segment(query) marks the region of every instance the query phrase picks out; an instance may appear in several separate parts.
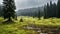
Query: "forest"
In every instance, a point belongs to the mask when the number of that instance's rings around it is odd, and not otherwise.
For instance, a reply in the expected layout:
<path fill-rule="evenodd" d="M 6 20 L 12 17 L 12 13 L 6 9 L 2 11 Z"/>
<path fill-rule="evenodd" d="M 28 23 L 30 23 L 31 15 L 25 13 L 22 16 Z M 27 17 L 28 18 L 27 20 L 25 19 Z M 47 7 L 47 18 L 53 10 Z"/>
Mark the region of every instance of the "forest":
<path fill-rule="evenodd" d="M 60 0 L 57 1 L 59 2 L 55 3 L 54 4 L 51 0 L 48 4 L 48 2 L 43 6 L 34 8 L 24 9 L 16 11 L 15 10 L 17 9 L 15 4 L 15 0 L 3 0 L 2 4 L 0 4 L 0 34 L 60 34 L 60 14 L 59 16 L 60 12 Z"/>

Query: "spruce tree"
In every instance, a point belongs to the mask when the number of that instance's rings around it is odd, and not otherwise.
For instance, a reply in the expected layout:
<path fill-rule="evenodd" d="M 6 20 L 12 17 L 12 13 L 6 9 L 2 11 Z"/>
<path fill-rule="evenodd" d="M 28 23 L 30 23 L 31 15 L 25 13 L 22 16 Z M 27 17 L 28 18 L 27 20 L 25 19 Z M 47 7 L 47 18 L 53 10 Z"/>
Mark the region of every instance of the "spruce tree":
<path fill-rule="evenodd" d="M 53 5 L 51 0 L 50 2 L 49 13 L 49 17 L 52 17 L 53 15 Z"/>
<path fill-rule="evenodd" d="M 40 21 L 40 10 L 38 10 L 38 17 Z"/>
<path fill-rule="evenodd" d="M 57 15 L 56 16 L 57 12 L 57 6 L 55 2 L 53 5 L 53 17 L 56 17 Z"/>
<path fill-rule="evenodd" d="M 60 18 L 60 0 L 58 0 L 57 7 L 57 17 Z"/>
<path fill-rule="evenodd" d="M 49 11 L 50 7 L 48 2 L 47 4 L 47 10 L 46 8 L 47 12 L 47 18 L 51 17 L 49 15 L 50 12 Z"/>
<path fill-rule="evenodd" d="M 9 22 L 13 20 L 10 18 L 15 18 L 15 10 L 16 8 L 14 0 L 3 0 L 3 15 L 4 19 L 8 19 Z"/>
<path fill-rule="evenodd" d="M 44 9 L 44 19 L 48 18 L 47 17 L 47 9 L 45 4 Z"/>

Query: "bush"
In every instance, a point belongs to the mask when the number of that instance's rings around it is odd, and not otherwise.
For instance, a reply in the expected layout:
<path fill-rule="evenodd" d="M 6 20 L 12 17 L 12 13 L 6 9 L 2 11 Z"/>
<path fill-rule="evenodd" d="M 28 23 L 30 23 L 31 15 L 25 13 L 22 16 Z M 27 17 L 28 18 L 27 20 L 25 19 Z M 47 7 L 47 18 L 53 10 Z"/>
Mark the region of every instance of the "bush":
<path fill-rule="evenodd" d="M 20 22 L 23 22 L 23 19 L 21 17 Z"/>

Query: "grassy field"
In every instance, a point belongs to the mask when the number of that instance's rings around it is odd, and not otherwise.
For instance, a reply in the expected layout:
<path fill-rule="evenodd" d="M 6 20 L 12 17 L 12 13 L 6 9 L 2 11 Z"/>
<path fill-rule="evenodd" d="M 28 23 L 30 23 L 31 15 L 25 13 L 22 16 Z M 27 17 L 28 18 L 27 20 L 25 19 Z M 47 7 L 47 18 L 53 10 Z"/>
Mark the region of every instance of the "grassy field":
<path fill-rule="evenodd" d="M 60 18 L 54 18 L 44 19 L 42 16 L 39 21 L 38 18 L 29 17 L 27 16 L 23 17 L 25 16 L 21 16 L 21 17 L 18 17 L 18 20 L 14 20 L 14 24 L 13 22 L 9 24 L 5 24 L 1 23 L 5 21 L 4 20 L 1 16 L 0 19 L 0 34 L 35 34 L 37 33 L 33 30 L 26 30 L 22 29 L 23 26 L 33 24 L 39 26 L 37 25 L 42 26 L 50 26 L 55 27 L 56 26 L 60 26 Z M 22 17 L 23 21 L 24 22 L 20 22 L 20 20 Z"/>

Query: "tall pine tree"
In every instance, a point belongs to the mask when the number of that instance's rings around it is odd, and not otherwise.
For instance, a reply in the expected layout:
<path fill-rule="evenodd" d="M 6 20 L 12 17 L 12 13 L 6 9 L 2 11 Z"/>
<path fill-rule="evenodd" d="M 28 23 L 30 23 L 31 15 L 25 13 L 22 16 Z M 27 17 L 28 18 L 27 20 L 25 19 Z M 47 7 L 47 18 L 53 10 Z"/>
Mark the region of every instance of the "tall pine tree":
<path fill-rule="evenodd" d="M 50 2 L 49 13 L 49 17 L 52 17 L 53 15 L 53 5 L 51 0 Z"/>
<path fill-rule="evenodd" d="M 50 8 L 49 3 L 47 3 L 47 10 L 46 8 L 47 12 L 47 18 L 51 17 L 50 16 L 50 10 L 49 12 Z"/>
<path fill-rule="evenodd" d="M 47 8 L 45 4 L 44 9 L 44 19 L 48 18 L 47 17 Z"/>
<path fill-rule="evenodd" d="M 10 18 L 15 18 L 15 10 L 16 8 L 14 0 L 3 0 L 3 16 L 5 20 L 7 18 L 9 22 L 13 20 Z"/>
<path fill-rule="evenodd" d="M 53 5 L 53 17 L 56 17 L 57 15 L 57 6 L 55 2 Z"/>
<path fill-rule="evenodd" d="M 40 10 L 38 10 L 38 17 L 40 21 Z"/>
<path fill-rule="evenodd" d="M 57 17 L 60 18 L 60 0 L 58 0 L 57 7 Z"/>

